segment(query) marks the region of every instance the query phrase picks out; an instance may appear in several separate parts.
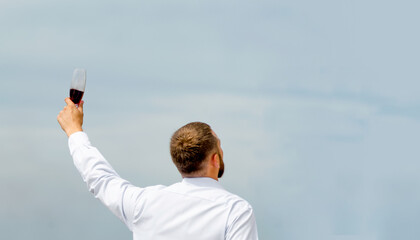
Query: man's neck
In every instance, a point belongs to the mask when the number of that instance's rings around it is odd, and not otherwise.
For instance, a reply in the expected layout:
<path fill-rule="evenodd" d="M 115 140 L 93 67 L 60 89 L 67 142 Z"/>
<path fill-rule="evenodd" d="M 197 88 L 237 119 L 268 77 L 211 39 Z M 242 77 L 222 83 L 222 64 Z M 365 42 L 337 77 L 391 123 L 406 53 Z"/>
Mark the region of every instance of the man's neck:
<path fill-rule="evenodd" d="M 205 178 L 203 177 L 211 178 L 217 181 L 218 181 L 217 173 L 216 175 L 212 174 L 214 175 L 209 174 L 205 173 L 207 174 L 200 173 L 202 174 L 195 173 L 191 173 L 189 174 L 181 174 L 183 178 Z"/>

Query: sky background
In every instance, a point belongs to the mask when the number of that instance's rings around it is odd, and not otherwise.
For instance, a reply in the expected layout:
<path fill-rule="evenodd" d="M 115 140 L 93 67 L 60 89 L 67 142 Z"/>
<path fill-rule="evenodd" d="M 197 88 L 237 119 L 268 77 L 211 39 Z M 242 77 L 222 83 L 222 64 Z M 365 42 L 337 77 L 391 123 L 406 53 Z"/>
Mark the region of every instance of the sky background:
<path fill-rule="evenodd" d="M 260 239 L 321 240 L 372 240 L 419 239 L 420 193 L 419 157 L 420 115 L 419 73 L 420 35 L 418 30 L 420 4 L 416 1 L 337 1 L 333 0 L 239 1 L 168 1 L 106 1 L 0 0 L 0 162 L 0 230 L 2 239 L 132 239 L 130 231 L 90 194 L 73 164 L 67 148 L 67 138 L 55 120 L 68 95 L 73 69 L 78 67 L 87 68 L 84 129 L 93 143 L 124 178 L 139 186 L 162 184 L 168 185 L 181 180 L 169 156 L 169 138 L 176 129 L 191 121 L 208 122 L 222 140 L 226 170 L 221 182 L 228 190 L 248 200 L 253 206 L 257 220 Z"/>

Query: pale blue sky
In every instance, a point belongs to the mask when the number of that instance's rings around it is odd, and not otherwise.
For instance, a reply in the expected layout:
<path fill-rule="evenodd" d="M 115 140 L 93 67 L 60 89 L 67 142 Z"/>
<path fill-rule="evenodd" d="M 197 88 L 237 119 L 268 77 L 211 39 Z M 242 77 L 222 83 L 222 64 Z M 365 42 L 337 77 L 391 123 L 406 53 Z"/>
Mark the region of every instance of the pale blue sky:
<path fill-rule="evenodd" d="M 209 123 L 220 137 L 225 155 L 226 173 L 221 182 L 229 190 L 245 198 L 253 205 L 258 223 L 260 239 L 379 240 L 418 239 L 420 235 L 417 224 L 420 212 L 419 139 L 420 129 L 419 60 L 418 3 L 414 1 L 207 1 L 102 1 L 2 0 L 0 4 L 0 86 L 3 91 L 0 97 L 0 141 L 1 181 L 0 230 L 4 239 L 131 239 L 130 232 L 89 193 L 73 165 L 68 152 L 66 138 L 56 121 L 56 115 L 63 108 L 74 67 L 85 67 L 88 73 L 85 100 L 85 130 L 93 142 L 123 177 L 137 185 L 170 184 L 181 179 L 171 162 L 168 149 L 169 138 L 176 129 L 188 122 L 197 120 Z"/>

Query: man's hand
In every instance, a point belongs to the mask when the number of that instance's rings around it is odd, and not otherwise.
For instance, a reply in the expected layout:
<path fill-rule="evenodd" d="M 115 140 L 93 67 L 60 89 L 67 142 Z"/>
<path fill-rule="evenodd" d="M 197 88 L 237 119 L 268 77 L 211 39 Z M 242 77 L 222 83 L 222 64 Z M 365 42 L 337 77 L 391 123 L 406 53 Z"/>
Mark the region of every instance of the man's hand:
<path fill-rule="evenodd" d="M 84 102 L 82 100 L 78 107 L 69 99 L 71 98 L 66 98 L 65 101 L 67 105 L 68 106 L 65 106 L 63 110 L 58 114 L 57 119 L 60 125 L 64 131 L 67 135 L 68 136 L 76 132 L 83 131 L 82 129 L 83 121 L 83 106 Z"/>

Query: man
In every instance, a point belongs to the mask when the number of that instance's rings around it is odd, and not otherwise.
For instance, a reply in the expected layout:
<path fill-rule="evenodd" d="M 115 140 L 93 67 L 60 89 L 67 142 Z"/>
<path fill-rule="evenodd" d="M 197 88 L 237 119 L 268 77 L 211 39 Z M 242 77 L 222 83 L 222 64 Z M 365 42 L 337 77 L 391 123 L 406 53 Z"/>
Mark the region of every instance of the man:
<path fill-rule="evenodd" d="M 217 180 L 223 175 L 224 169 L 223 154 L 218 137 L 207 124 L 198 122 L 190 123 L 177 130 L 171 138 L 170 149 L 172 160 L 183 178 L 182 182 L 167 186 L 160 185 L 143 188 L 136 187 L 120 177 L 95 147 L 92 146 L 82 129 L 83 119 L 83 101 L 78 107 L 67 97 L 65 101 L 67 104 L 57 117 L 58 122 L 69 138 L 69 148 L 76 167 L 87 184 L 90 191 L 118 217 L 122 220 L 133 233 L 133 239 L 137 240 L 152 239 L 171 239 L 190 240 L 206 239 L 213 240 L 220 239 L 251 240 L 258 239 L 256 224 L 252 208 L 245 200 L 224 190 Z"/>

